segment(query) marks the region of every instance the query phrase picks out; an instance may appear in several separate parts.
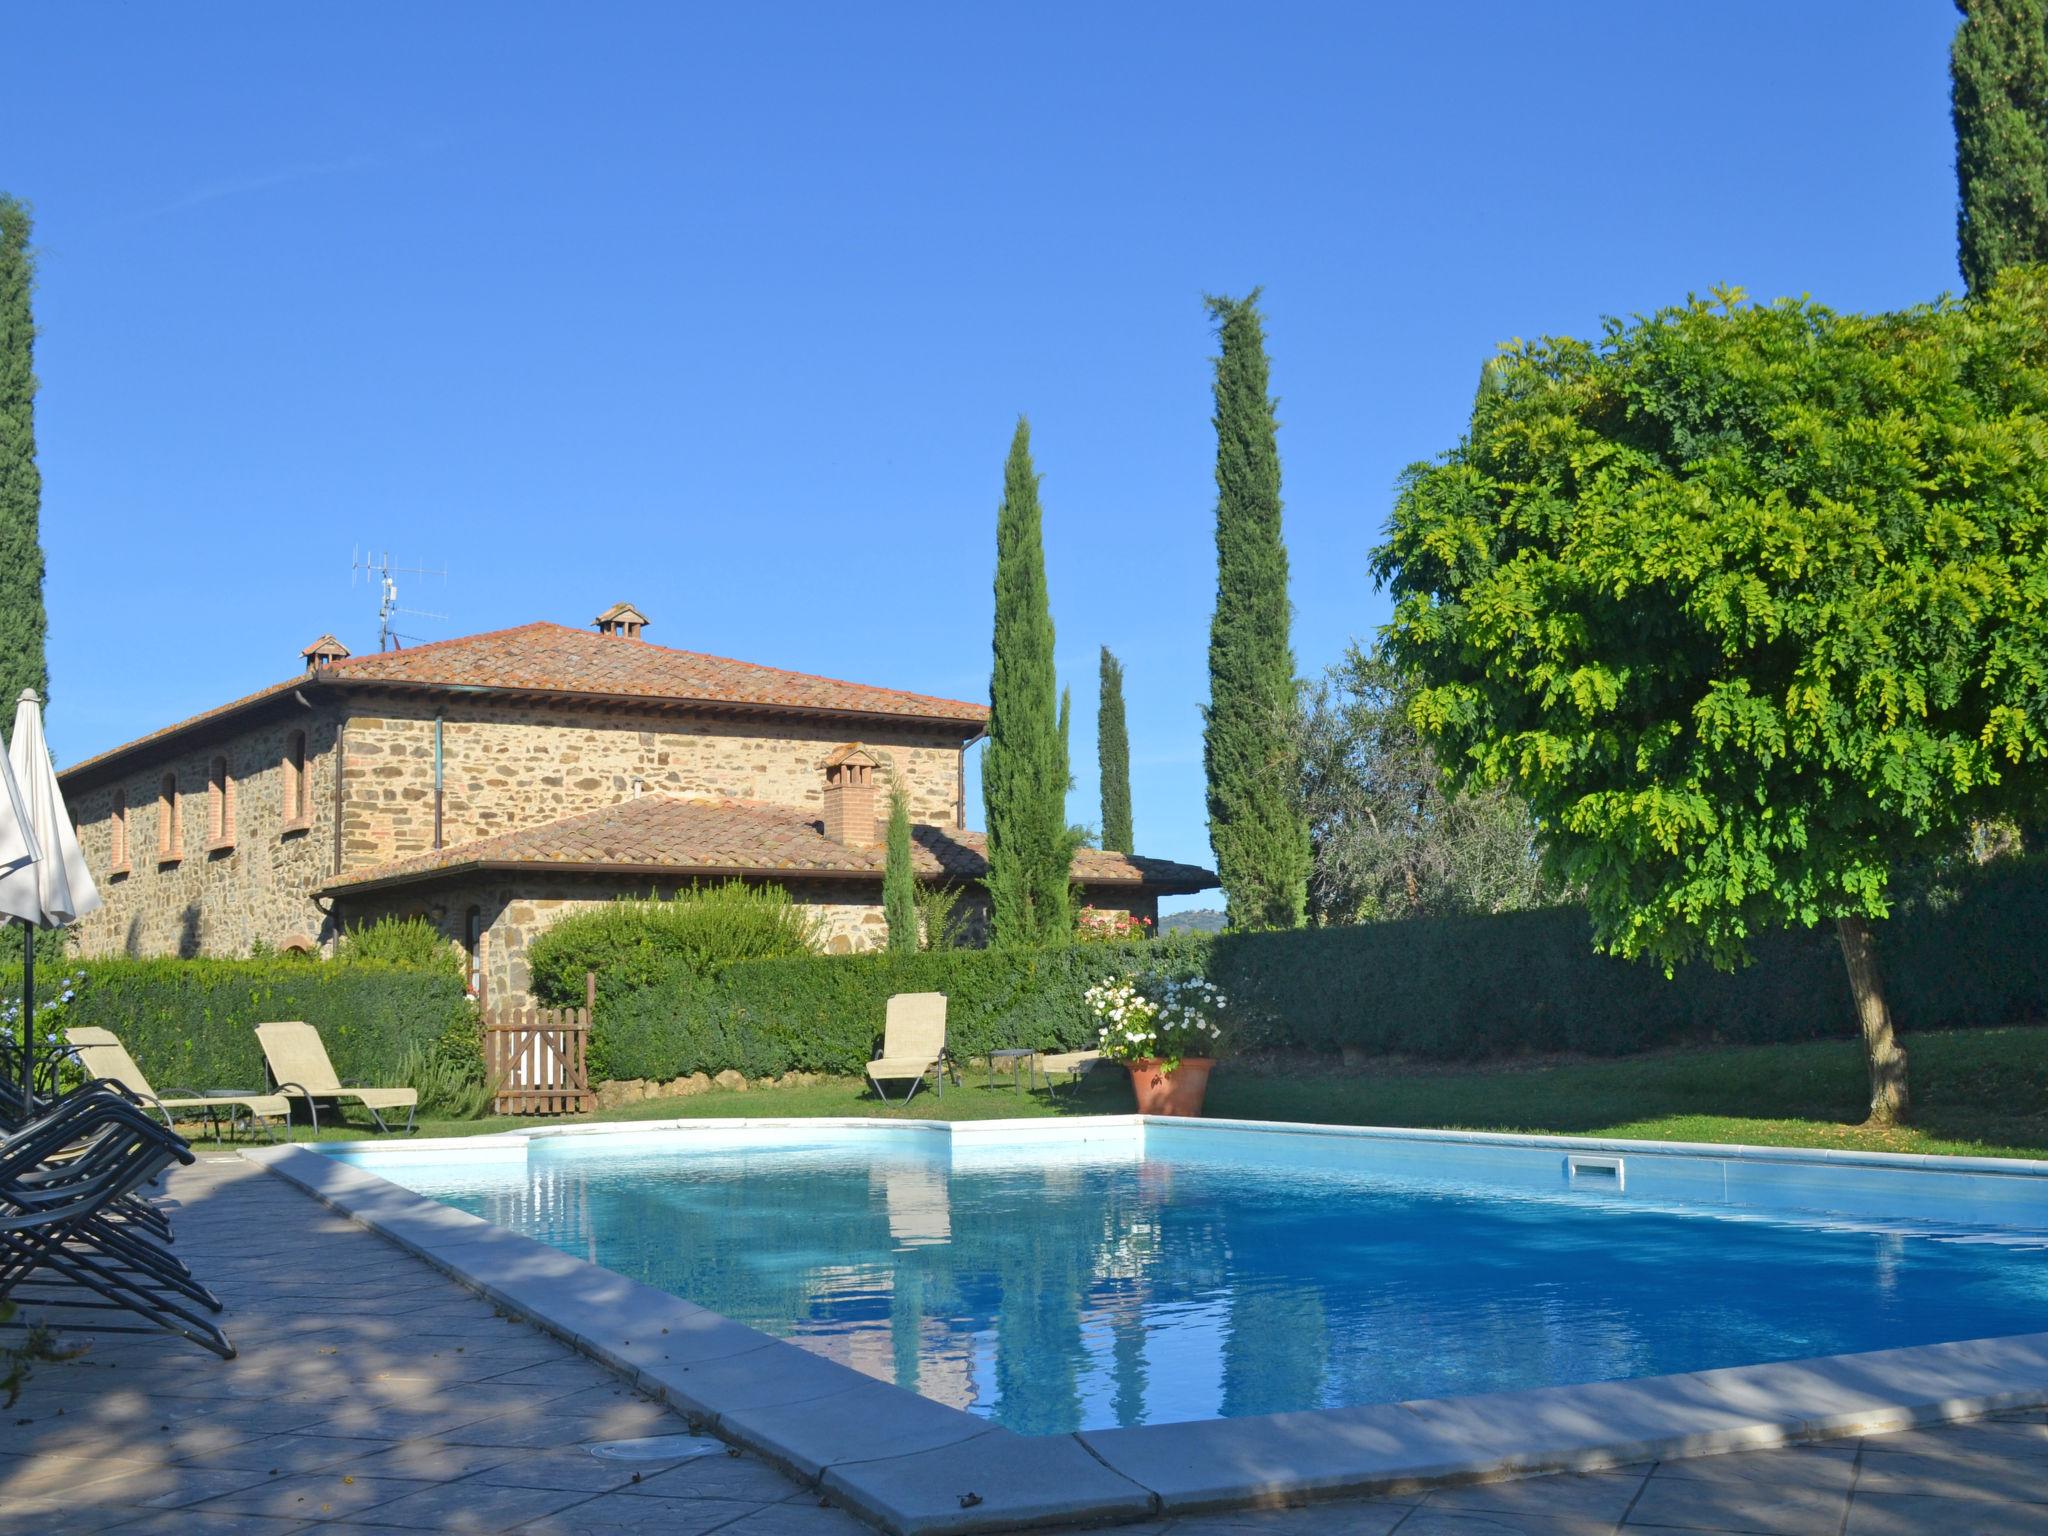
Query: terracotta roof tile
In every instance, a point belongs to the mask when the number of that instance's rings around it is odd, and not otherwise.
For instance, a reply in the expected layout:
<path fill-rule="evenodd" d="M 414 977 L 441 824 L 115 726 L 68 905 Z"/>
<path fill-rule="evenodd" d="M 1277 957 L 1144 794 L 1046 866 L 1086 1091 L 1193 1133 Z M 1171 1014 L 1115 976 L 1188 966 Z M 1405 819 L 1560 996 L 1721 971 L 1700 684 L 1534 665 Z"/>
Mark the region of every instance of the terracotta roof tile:
<path fill-rule="evenodd" d="M 533 694 L 556 693 L 789 712 L 905 718 L 958 724 L 966 736 L 986 723 L 987 705 L 900 691 L 785 670 L 542 622 L 393 651 L 353 656 L 278 683 L 86 759 L 64 770 L 64 778 L 299 690 L 332 685 L 454 686 Z"/>
<path fill-rule="evenodd" d="M 542 622 L 515 628 L 335 661 L 327 671 L 337 680 L 443 684 L 522 691 L 557 692 L 940 719 L 978 725 L 988 717 L 986 705 L 893 690 L 775 668 Z"/>
<path fill-rule="evenodd" d="M 343 894 L 376 886 L 430 880 L 483 869 L 655 872 L 880 878 L 885 864 L 879 823 L 876 848 L 852 849 L 824 836 L 820 822 L 791 807 L 646 795 L 596 810 L 348 873 L 329 882 L 322 894 Z M 1073 878 L 1082 884 L 1134 884 L 1193 891 L 1215 886 L 1215 875 L 1197 866 L 1085 848 L 1074 857 Z M 986 874 L 985 843 L 980 833 L 920 824 L 913 828 L 913 861 L 919 876 L 975 880 Z"/>

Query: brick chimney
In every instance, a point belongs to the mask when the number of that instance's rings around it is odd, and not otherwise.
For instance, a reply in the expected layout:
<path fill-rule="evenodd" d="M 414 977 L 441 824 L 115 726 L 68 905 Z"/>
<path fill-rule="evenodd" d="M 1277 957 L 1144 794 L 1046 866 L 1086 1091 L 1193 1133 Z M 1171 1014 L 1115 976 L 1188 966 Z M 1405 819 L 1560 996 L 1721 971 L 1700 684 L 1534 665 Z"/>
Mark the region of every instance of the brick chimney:
<path fill-rule="evenodd" d="M 600 634 L 629 639 L 637 639 L 648 622 L 645 616 L 630 604 L 622 602 L 614 605 L 596 618 L 595 626 Z"/>
<path fill-rule="evenodd" d="M 324 635 L 301 652 L 307 672 L 315 672 L 335 662 L 346 658 L 352 653 L 330 633 Z"/>
<path fill-rule="evenodd" d="M 823 828 L 826 836 L 850 848 L 872 848 L 878 843 L 877 833 L 875 771 L 880 762 L 859 742 L 837 748 L 825 761 L 826 784 L 823 796 Z"/>

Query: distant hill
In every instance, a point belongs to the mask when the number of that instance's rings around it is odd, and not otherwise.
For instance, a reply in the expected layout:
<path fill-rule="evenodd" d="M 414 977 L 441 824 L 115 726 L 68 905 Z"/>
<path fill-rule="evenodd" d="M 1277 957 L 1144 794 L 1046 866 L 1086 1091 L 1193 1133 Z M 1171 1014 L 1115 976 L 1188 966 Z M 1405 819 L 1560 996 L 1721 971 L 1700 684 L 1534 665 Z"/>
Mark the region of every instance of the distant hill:
<path fill-rule="evenodd" d="M 1164 933 L 1182 931 L 1213 933 L 1222 931 L 1226 924 L 1226 912 L 1216 909 L 1202 908 L 1166 914 L 1159 919 L 1159 930 Z"/>

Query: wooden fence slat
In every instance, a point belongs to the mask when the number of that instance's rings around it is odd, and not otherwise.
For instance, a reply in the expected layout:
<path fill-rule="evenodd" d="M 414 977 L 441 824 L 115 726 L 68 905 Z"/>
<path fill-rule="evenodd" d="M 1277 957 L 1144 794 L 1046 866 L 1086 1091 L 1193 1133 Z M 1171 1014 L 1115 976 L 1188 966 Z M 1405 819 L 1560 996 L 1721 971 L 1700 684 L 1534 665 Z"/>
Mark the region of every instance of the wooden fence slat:
<path fill-rule="evenodd" d="M 550 1115 L 588 1112 L 595 1101 L 587 1080 L 587 1042 L 590 1025 L 589 1007 L 573 1010 L 501 1009 L 485 1017 L 485 1065 L 496 1085 L 494 1111 L 501 1114 Z"/>

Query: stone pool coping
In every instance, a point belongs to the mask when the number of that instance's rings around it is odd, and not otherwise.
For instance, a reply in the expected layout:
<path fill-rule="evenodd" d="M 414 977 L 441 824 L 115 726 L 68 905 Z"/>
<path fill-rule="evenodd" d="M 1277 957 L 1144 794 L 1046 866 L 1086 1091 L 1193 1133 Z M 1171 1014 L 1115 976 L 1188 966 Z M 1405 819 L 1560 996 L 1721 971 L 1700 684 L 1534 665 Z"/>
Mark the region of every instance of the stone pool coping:
<path fill-rule="evenodd" d="M 247 1150 L 244 1156 L 613 1369 L 718 1435 L 777 1463 L 896 1536 L 937 1536 L 1069 1523 L 1117 1524 L 1154 1515 L 1372 1493 L 1762 1448 L 1901 1428 L 2048 1403 L 2048 1332 L 1628 1380 L 1361 1407 L 1027 1437 L 902 1389 L 396 1185 L 359 1166 L 302 1145 Z M 626 1122 L 397 1143 L 343 1144 L 370 1162 L 461 1150 L 473 1158 L 552 1137 L 860 1128 L 948 1140 L 1070 1143 L 1140 1141 L 1150 1117 L 1112 1116 L 1055 1121 L 931 1122 L 757 1119 Z M 1227 1121 L 1199 1123 L 1242 1130 L 1874 1166 L 2048 1177 L 2048 1164 L 2002 1160 Z"/>

